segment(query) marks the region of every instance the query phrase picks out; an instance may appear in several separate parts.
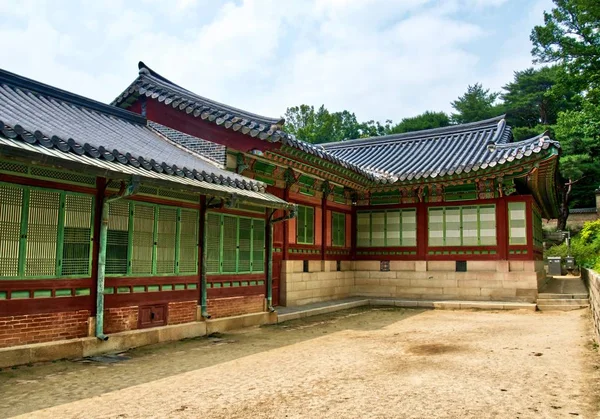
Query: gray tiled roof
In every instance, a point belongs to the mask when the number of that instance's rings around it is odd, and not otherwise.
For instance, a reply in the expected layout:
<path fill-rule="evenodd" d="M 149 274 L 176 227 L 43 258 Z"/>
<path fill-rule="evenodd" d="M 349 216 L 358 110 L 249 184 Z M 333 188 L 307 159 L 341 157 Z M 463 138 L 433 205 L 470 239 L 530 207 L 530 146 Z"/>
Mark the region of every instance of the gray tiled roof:
<path fill-rule="evenodd" d="M 139 94 L 156 100 L 195 117 L 211 122 L 226 129 L 230 129 L 239 133 L 270 142 L 280 142 L 290 146 L 334 163 L 363 175 L 368 180 L 379 182 L 386 182 L 387 178 L 385 174 L 368 170 L 329 153 L 319 145 L 313 145 L 297 139 L 282 130 L 283 118 L 271 118 L 258 115 L 229 106 L 203 97 L 179 86 L 152 70 L 142 62 L 139 62 L 139 75 L 129 87 L 111 103 L 125 109 Z"/>
<path fill-rule="evenodd" d="M 183 147 L 171 142 L 146 125 L 146 120 L 139 115 L 76 95 L 0 70 L 0 136 L 10 140 L 17 140 L 36 147 L 29 147 L 26 151 L 42 150 L 38 147 L 55 150 L 54 154 L 66 154 L 94 159 L 111 163 L 110 167 L 115 168 L 113 163 L 134 168 L 136 173 L 151 177 L 153 172 L 163 180 L 171 179 L 179 184 L 178 179 L 185 179 L 190 183 L 196 182 L 210 188 L 210 184 L 241 194 L 245 191 L 265 192 L 265 184 L 222 169 L 206 159 L 200 158 Z M 14 146 L 14 141 L 4 144 Z"/>
<path fill-rule="evenodd" d="M 170 140 L 194 152 L 199 154 L 217 164 L 221 167 L 224 167 L 226 163 L 226 147 L 220 144 L 198 138 L 148 120 L 148 126 L 155 130 Z"/>
<path fill-rule="evenodd" d="M 517 160 L 550 147 L 560 148 L 558 143 L 545 135 L 541 135 L 524 141 L 512 142 L 512 134 L 503 116 L 478 122 L 407 133 L 323 144 L 324 148 L 331 154 L 369 170 L 381 171 L 402 181 L 407 181 L 439 177 L 475 171 Z"/>
<path fill-rule="evenodd" d="M 288 135 L 280 129 L 284 119 L 265 117 L 245 111 L 202 97 L 179 86 L 160 75 L 140 61 L 139 66 L 139 75 L 133 83 L 120 95 L 113 101 L 113 105 L 122 106 L 132 94 L 144 95 L 192 115 L 232 130 L 273 142 L 279 141 Z"/>
<path fill-rule="evenodd" d="M 581 214 L 596 213 L 598 209 L 594 208 L 574 208 L 576 209 L 571 209 L 570 208 L 569 213 L 574 214 Z"/>

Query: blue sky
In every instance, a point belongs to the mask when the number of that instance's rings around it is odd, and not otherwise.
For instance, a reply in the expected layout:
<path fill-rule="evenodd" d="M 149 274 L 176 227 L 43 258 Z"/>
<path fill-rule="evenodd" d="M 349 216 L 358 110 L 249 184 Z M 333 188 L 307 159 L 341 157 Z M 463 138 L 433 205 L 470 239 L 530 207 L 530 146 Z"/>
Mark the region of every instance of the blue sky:
<path fill-rule="evenodd" d="M 137 76 L 137 62 L 141 60 L 166 77 L 198 94 L 257 113 L 275 117 L 283 115 L 287 107 L 305 103 L 337 110 L 346 109 L 356 113 L 359 120 L 398 120 L 429 110 L 451 111 L 450 102 L 463 93 L 468 85 L 479 82 L 495 91 L 512 79 L 513 71 L 531 67 L 529 35 L 533 26 L 543 22 L 543 10 L 551 10 L 552 0 L 242 0 L 227 2 L 212 0 L 120 0 L 84 1 L 0 0 L 0 68 L 108 103 Z"/>

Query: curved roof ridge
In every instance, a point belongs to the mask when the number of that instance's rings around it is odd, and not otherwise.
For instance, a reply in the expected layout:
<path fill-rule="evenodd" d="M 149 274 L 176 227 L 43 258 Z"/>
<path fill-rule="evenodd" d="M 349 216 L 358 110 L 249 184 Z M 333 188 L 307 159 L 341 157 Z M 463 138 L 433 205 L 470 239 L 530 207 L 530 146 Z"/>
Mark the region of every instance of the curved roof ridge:
<path fill-rule="evenodd" d="M 433 135 L 453 133 L 458 133 L 476 128 L 495 124 L 498 125 L 505 120 L 505 114 L 499 116 L 479 121 L 468 123 L 435 128 L 388 135 L 364 138 L 346 140 L 337 142 L 326 143 L 320 144 L 326 149 L 330 148 L 345 147 L 360 145 L 377 145 L 388 142 L 404 140 L 415 140 L 424 137 L 430 137 Z M 505 122 L 501 129 L 509 128 Z"/>
<path fill-rule="evenodd" d="M 530 138 L 518 141 L 505 143 L 495 143 L 496 149 L 503 149 L 516 148 L 520 146 L 528 145 L 536 142 L 537 141 L 542 143 L 546 142 L 560 148 L 560 144 L 558 141 L 554 140 L 549 136 L 547 130 L 546 132 Z"/>
<path fill-rule="evenodd" d="M 195 93 L 176 84 L 153 70 L 141 61 L 138 64 L 140 78 L 144 77 L 144 75 L 151 77 L 169 85 L 173 88 L 181 91 L 178 93 L 188 94 L 193 98 L 207 103 L 216 107 L 226 109 L 232 112 L 248 118 L 262 120 L 261 122 L 278 125 L 283 125 L 285 121 L 283 118 L 274 118 L 261 115 L 246 111 L 205 97 Z"/>

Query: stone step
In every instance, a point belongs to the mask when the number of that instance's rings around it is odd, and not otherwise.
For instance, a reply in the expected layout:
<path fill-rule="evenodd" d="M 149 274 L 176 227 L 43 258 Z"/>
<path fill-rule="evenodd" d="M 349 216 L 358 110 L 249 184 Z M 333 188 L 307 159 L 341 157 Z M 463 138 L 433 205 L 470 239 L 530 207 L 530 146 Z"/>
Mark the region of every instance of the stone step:
<path fill-rule="evenodd" d="M 538 296 L 538 302 L 539 300 L 548 299 L 586 299 L 589 297 L 588 294 L 578 293 L 580 294 L 571 294 L 549 293 L 539 293 Z"/>
<path fill-rule="evenodd" d="M 582 309 L 587 308 L 587 304 L 586 306 L 572 305 L 538 305 L 538 310 L 543 311 L 568 311 Z"/>
<path fill-rule="evenodd" d="M 567 306 L 571 305 L 578 306 L 576 305 L 585 306 L 589 305 L 589 300 L 584 298 L 580 299 L 546 299 L 538 300 L 537 304 L 538 306 L 555 305 L 563 305 Z"/>

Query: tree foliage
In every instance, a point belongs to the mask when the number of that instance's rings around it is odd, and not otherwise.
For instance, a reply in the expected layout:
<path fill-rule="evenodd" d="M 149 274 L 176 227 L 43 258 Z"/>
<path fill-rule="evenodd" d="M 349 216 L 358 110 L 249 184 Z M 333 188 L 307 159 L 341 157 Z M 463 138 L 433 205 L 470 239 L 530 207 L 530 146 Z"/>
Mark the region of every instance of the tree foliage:
<path fill-rule="evenodd" d="M 555 7 L 549 12 L 544 12 L 544 25 L 534 27 L 530 36 L 533 46 L 532 53 L 537 63 L 562 63 L 569 71 L 570 75 L 580 82 L 583 88 L 598 87 L 600 80 L 600 21 L 600 2 L 596 0 L 553 0 Z"/>
<path fill-rule="evenodd" d="M 446 113 L 440 112 L 426 111 L 425 113 L 412 117 L 404 118 L 396 125 L 390 128 L 390 133 L 402 133 L 427 129 L 436 128 L 447 126 L 451 124 L 450 118 Z"/>
<path fill-rule="evenodd" d="M 450 119 L 448 115 L 442 112 L 433 112 L 429 111 L 417 116 L 402 119 L 400 123 L 394 125 L 391 120 L 386 120 L 384 124 L 377 121 L 358 122 L 355 114 L 346 110 L 339 112 L 330 112 L 323 105 L 316 110 L 313 106 L 303 105 L 287 108 L 285 115 L 285 130 L 294 135 L 299 139 L 311 143 L 323 143 L 340 141 L 348 139 L 371 137 L 407 132 L 446 126 L 450 124 Z"/>
<path fill-rule="evenodd" d="M 484 89 L 480 83 L 468 86 L 466 93 L 450 104 L 457 111 L 451 115 L 452 122 L 459 124 L 478 121 L 490 118 L 502 113 L 501 108 L 495 103 L 500 93 L 492 92 L 488 89 Z"/>
<path fill-rule="evenodd" d="M 514 72 L 514 79 L 503 87 L 505 92 L 501 95 L 507 114 L 507 123 L 513 127 L 529 128 L 552 125 L 556 123 L 559 112 L 573 109 L 578 107 L 580 100 L 579 92 L 571 86 L 563 68 L 558 66 L 535 69 L 531 68 Z M 542 129 L 538 134 L 546 130 Z"/>
<path fill-rule="evenodd" d="M 362 135 L 361 124 L 359 124 L 354 113 L 351 113 L 345 110 L 341 112 L 330 112 L 323 106 L 315 110 L 314 106 L 303 105 L 287 108 L 285 115 L 286 121 L 285 128 L 288 132 L 300 139 L 312 143 L 321 143 L 339 141 L 349 138 L 357 138 Z"/>
<path fill-rule="evenodd" d="M 600 184 L 600 105 L 596 105 L 586 100 L 581 110 L 571 110 L 560 113 L 555 128 L 556 138 L 561 142 L 562 154 L 560 161 L 561 174 L 572 182 L 578 181 L 573 190 L 570 201 L 571 207 L 591 207 L 595 205 L 594 191 Z"/>

